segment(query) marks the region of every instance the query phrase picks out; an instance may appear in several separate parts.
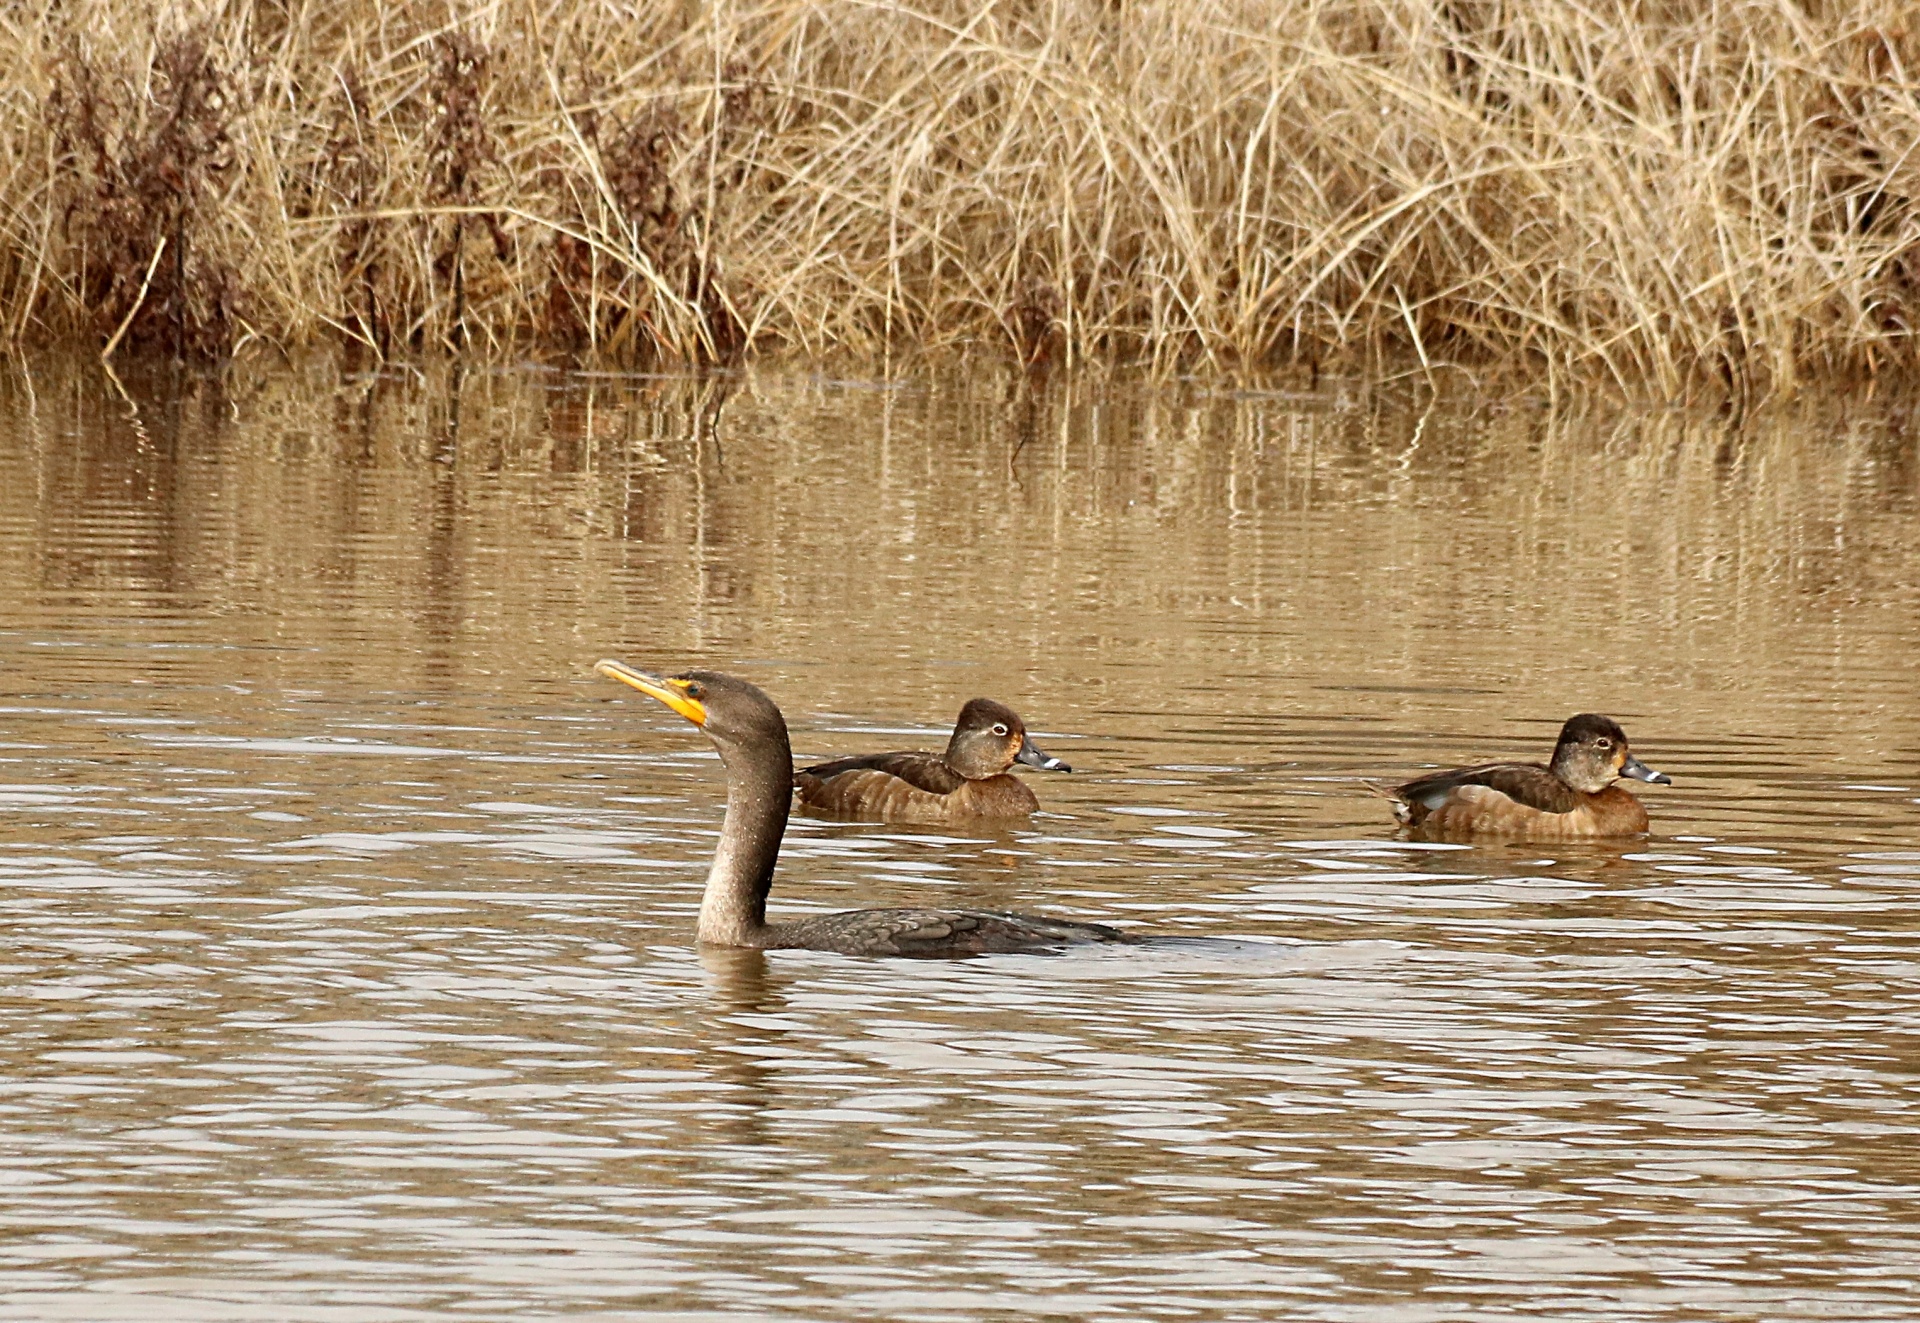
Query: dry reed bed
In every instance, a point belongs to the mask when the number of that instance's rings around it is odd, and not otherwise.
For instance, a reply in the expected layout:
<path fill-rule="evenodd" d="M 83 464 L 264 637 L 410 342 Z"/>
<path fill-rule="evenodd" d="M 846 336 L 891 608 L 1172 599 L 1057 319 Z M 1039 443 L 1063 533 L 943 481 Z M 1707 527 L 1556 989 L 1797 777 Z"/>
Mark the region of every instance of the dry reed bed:
<path fill-rule="evenodd" d="M 723 359 L 765 347 L 808 353 L 998 340 L 1020 357 L 1250 363 L 1391 355 L 1437 376 L 1486 364 L 1670 395 L 1727 387 L 1746 393 L 1914 366 L 1920 244 L 1920 22 L 1909 0 L 1644 2 L 1353 0 L 716 0 L 708 6 L 557 0 L 140 5 L 124 0 L 37 0 L 0 9 L 0 315 L 14 344 L 83 335 L 102 345 L 208 354 L 334 337 L 387 353 L 401 348 L 578 349 L 622 359 Z"/>

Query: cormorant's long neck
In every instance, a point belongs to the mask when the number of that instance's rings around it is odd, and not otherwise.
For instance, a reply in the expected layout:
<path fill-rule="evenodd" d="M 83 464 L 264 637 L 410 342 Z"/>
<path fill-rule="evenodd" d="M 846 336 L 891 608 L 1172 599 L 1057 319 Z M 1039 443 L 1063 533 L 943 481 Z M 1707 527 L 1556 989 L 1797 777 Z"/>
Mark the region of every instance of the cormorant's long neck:
<path fill-rule="evenodd" d="M 727 779 L 728 796 L 719 845 L 707 881 L 699 917 L 698 936 L 702 942 L 745 947 L 764 947 L 770 931 L 765 921 L 765 906 L 790 808 L 792 789 L 792 761 L 789 741 L 783 726 L 776 738 L 757 739 L 748 745 L 719 748 Z"/>

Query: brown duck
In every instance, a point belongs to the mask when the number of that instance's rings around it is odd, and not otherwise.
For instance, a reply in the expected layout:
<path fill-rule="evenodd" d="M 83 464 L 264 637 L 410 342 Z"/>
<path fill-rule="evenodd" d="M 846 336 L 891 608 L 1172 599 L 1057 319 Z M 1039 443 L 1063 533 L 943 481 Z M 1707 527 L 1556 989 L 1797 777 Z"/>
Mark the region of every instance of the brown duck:
<path fill-rule="evenodd" d="M 905 751 L 848 757 L 802 769 L 793 779 L 802 809 L 818 815 L 894 822 L 943 823 L 964 819 L 1022 817 L 1039 809 L 1035 793 L 1009 772 L 1014 762 L 1049 771 L 1070 772 L 1070 765 L 1041 751 L 1030 739 L 1018 714 L 992 699 L 974 698 L 962 708 L 944 754 Z"/>
<path fill-rule="evenodd" d="M 792 799 L 793 776 L 788 731 L 780 709 L 755 685 L 722 673 L 697 670 L 670 677 L 653 676 L 609 659 L 596 665 L 599 673 L 641 690 L 700 727 L 717 749 L 726 773 L 727 806 L 715 857 L 707 878 L 698 924 L 698 940 L 715 945 L 761 949 L 804 949 L 877 956 L 952 957 L 985 953 L 1046 952 L 1077 944 L 1131 942 L 1137 939 L 1107 926 L 991 911 L 928 909 L 872 909 L 831 914 L 783 923 L 767 923 L 765 908 Z"/>
<path fill-rule="evenodd" d="M 1564 724 L 1550 763 L 1494 763 L 1431 774 L 1381 792 L 1394 801 L 1394 814 L 1417 838 L 1433 840 L 1491 837 L 1533 841 L 1560 841 L 1641 834 L 1649 829 L 1649 818 L 1640 800 L 1615 784 L 1622 776 L 1650 783 L 1671 784 L 1671 777 L 1653 770 L 1632 755 L 1622 728 L 1608 717 L 1589 713 L 1574 716 Z"/>

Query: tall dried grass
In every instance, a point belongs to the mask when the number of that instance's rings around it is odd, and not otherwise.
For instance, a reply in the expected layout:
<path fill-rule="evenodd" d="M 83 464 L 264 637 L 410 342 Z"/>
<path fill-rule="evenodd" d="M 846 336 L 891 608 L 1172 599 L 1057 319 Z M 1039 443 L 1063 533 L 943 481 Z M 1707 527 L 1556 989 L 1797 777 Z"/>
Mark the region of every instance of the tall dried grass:
<path fill-rule="evenodd" d="M 0 8 L 0 315 L 14 344 L 73 335 L 188 354 L 338 337 L 373 349 L 567 347 L 625 359 L 724 360 L 751 348 L 807 353 L 997 341 L 1022 358 L 1268 363 L 1374 355 L 1435 375 L 1491 365 L 1670 396 L 1723 387 L 1746 393 L 1914 366 L 1920 244 L 1920 20 L 1905 0 L 834 0 L 480 0 L 190 1 L 159 9 L 125 0 L 39 0 Z"/>

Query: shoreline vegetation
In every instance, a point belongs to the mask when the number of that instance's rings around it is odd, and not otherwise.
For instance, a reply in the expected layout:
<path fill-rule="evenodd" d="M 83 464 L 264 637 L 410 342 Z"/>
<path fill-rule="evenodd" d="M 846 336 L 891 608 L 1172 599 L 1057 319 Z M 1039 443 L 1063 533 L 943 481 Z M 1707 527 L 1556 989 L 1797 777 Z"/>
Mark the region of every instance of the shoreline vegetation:
<path fill-rule="evenodd" d="M 998 345 L 1012 361 L 1272 368 L 1394 364 L 1444 386 L 1523 373 L 1555 390 L 1593 387 L 1667 398 L 1776 395 L 1920 367 L 1920 22 L 1909 0 L 1644 2 L 1353 0 L 738 0 L 658 5 L 559 0 L 138 5 L 125 0 L 40 1 L 0 11 L 0 331 L 12 348 L 79 343 L 115 354 L 213 358 L 336 343 L 373 353 L 564 354 L 624 363 L 725 363 L 757 352 L 815 357 Z"/>

